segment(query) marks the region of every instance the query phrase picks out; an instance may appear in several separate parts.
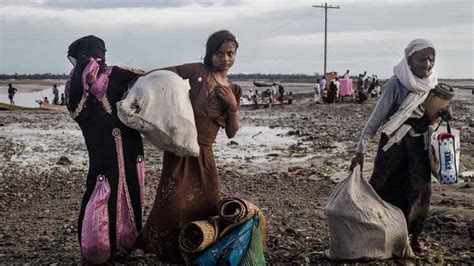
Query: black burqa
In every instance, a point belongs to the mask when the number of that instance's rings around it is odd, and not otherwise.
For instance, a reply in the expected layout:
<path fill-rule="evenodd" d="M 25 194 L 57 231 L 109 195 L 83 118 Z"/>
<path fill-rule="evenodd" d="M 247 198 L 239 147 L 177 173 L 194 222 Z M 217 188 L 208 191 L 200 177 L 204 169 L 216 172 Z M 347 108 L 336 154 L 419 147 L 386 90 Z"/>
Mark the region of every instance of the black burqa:
<path fill-rule="evenodd" d="M 121 100 L 129 85 L 139 75 L 133 71 L 123 69 L 115 66 L 111 68 L 106 93 L 102 100 L 84 90 L 81 77 L 84 69 L 89 62 L 88 56 L 101 58 L 99 75 L 104 72 L 107 67 L 105 63 L 105 43 L 101 39 L 94 36 L 86 36 L 75 41 L 69 46 L 68 57 L 75 66 L 69 81 L 69 90 L 66 96 L 67 106 L 73 117 L 82 131 L 89 156 L 89 168 L 87 176 L 86 188 L 82 201 L 78 224 L 79 241 L 81 244 L 81 230 L 83 222 L 85 209 L 90 199 L 99 176 L 106 178 L 110 186 L 110 196 L 108 202 L 109 237 L 112 254 L 117 250 L 116 236 L 117 202 L 119 175 L 124 173 L 137 233 L 142 229 L 142 208 L 139 176 L 143 173 L 139 171 L 144 168 L 142 137 L 139 132 L 124 125 L 117 117 L 116 103 Z"/>

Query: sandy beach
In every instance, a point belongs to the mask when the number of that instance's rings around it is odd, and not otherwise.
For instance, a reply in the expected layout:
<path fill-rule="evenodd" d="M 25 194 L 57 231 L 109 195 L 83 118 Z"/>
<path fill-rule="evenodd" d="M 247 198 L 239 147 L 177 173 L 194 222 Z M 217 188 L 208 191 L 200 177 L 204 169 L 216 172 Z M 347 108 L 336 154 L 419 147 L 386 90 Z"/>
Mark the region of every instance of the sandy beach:
<path fill-rule="evenodd" d="M 312 84 L 308 83 L 284 84 L 287 91 L 293 91 L 296 99 L 294 104 L 259 110 L 241 109 L 241 128 L 234 139 L 229 141 L 221 131 L 214 146 L 218 168 L 226 195 L 244 197 L 256 203 L 265 212 L 267 219 L 267 243 L 266 258 L 269 263 L 330 263 L 323 253 L 329 246 L 329 231 L 324 210 L 328 196 L 337 183 L 348 175 L 348 167 L 355 150 L 356 142 L 377 99 L 370 99 L 367 103 L 315 104 L 312 99 Z M 0 217 L 2 224 L 0 231 L 0 258 L 3 263 L 69 263 L 81 263 L 81 256 L 77 236 L 77 219 L 88 167 L 88 157 L 82 134 L 77 125 L 68 114 L 49 111 L 1 111 L 0 116 Z M 427 255 L 406 260 L 391 260 L 397 263 L 474 263 L 474 193 L 472 172 L 474 168 L 474 99 L 471 81 L 460 81 L 453 104 L 454 116 L 453 127 L 461 130 L 461 172 L 464 177 L 457 185 L 441 185 L 434 181 L 430 215 L 421 238 L 431 250 Z M 150 211 L 161 171 L 162 152 L 145 140 L 146 180 L 145 218 Z M 373 168 L 373 161 L 380 136 L 376 135 L 370 143 L 366 157 L 364 175 L 369 178 Z M 121 263 L 155 263 L 155 256 L 137 251 L 129 256 L 117 259 Z M 45 90 L 49 83 L 17 85 L 24 92 L 32 92 L 39 86 Z M 239 82 L 247 93 L 252 82 Z"/>

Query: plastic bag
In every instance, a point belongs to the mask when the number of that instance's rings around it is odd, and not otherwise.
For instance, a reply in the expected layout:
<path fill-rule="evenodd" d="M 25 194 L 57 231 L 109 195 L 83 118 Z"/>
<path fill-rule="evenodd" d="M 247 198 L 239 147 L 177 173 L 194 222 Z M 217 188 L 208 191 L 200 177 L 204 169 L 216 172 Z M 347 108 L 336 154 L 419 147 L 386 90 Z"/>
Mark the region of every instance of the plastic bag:
<path fill-rule="evenodd" d="M 446 128 L 440 128 L 432 133 L 429 151 L 430 163 L 430 167 L 433 174 L 441 184 L 454 184 L 458 182 L 460 151 L 460 135 L 458 130 L 454 129 L 452 130 L 448 123 Z"/>
<path fill-rule="evenodd" d="M 328 256 L 332 259 L 387 259 L 393 256 L 400 257 L 413 256 L 409 243 L 407 225 L 403 212 L 398 208 L 382 200 L 377 194 L 366 180 L 362 178 L 360 171 L 360 166 L 357 166 L 349 176 L 338 184 L 330 196 L 325 209 L 330 229 L 330 248 Z"/>
<path fill-rule="evenodd" d="M 142 77 L 138 78 L 124 99 L 117 103 L 117 110 L 119 119 L 127 126 L 135 129 L 142 133 L 145 138 L 159 148 L 183 157 L 190 156 L 199 157 L 199 146 L 197 140 L 197 132 L 195 124 L 193 111 L 189 95 L 190 86 L 187 80 L 183 80 L 180 76 L 173 72 L 165 70 L 157 70 L 148 73 Z"/>

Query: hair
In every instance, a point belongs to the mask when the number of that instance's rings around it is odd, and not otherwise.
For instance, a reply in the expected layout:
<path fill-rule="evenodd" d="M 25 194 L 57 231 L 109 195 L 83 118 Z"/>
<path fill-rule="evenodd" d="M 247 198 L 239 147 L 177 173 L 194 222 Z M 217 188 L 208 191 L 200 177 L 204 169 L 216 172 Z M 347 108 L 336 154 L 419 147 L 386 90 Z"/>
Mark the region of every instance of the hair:
<path fill-rule="evenodd" d="M 239 45 L 235 37 L 232 33 L 227 30 L 221 30 L 216 32 L 215 32 L 209 36 L 209 37 L 206 44 L 206 53 L 204 59 L 204 64 L 208 69 L 212 69 L 213 68 L 212 63 L 212 56 L 218 51 L 222 44 L 229 42 L 235 43 L 236 49 L 236 51 Z"/>
<path fill-rule="evenodd" d="M 12 85 L 12 83 L 9 83 L 8 86 L 11 87 Z"/>

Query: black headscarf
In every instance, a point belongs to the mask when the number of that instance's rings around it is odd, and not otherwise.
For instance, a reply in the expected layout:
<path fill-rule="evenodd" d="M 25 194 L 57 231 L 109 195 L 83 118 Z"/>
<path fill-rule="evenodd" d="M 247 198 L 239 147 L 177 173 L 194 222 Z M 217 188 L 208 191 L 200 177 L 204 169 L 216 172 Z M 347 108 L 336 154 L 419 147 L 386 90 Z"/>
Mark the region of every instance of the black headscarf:
<path fill-rule="evenodd" d="M 68 51 L 68 55 L 74 58 L 79 61 L 83 56 L 90 56 L 99 57 L 105 60 L 105 51 L 106 53 L 105 42 L 101 39 L 92 35 L 82 37 L 70 44 Z"/>
<path fill-rule="evenodd" d="M 103 72 L 106 66 L 105 61 L 105 54 L 106 50 L 104 41 L 96 36 L 90 35 L 78 39 L 70 44 L 68 48 L 68 57 L 75 67 L 74 71 L 70 79 L 70 90 L 68 94 L 67 105 L 70 110 L 75 110 L 82 96 L 83 92 L 81 76 L 84 69 L 89 62 L 88 56 L 97 57 L 103 59 L 99 63 L 100 65 L 99 70 L 99 74 Z"/>

